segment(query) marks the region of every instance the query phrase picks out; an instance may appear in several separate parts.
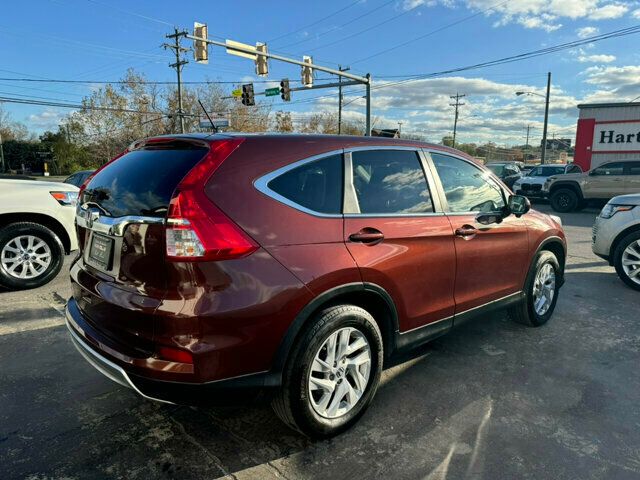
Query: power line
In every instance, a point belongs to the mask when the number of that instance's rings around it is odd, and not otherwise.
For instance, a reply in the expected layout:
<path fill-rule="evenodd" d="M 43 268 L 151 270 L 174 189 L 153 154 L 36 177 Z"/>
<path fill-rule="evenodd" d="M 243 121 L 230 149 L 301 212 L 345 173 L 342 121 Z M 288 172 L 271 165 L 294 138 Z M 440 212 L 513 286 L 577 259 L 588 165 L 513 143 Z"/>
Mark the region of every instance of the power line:
<path fill-rule="evenodd" d="M 306 51 L 313 51 L 325 48 L 336 44 L 360 35 L 374 29 L 393 21 L 400 17 L 405 15 L 409 13 L 420 6 L 421 6 L 421 3 L 417 3 L 416 5 L 404 11 L 403 12 L 376 24 L 359 31 L 347 36 L 337 40 L 321 46 L 315 47 Z"/>
<path fill-rule="evenodd" d="M 340 25 L 334 27 L 326 31 L 309 37 L 299 41 L 292 44 L 287 45 L 286 48 L 290 48 L 319 38 L 341 29 L 365 17 L 370 15 L 396 1 L 397 0 L 390 0 L 375 8 L 370 10 L 367 12 L 347 22 Z"/>
<path fill-rule="evenodd" d="M 6 97 L 0 96 L 0 102 L 22 104 L 30 105 L 49 106 L 63 108 L 69 108 L 82 110 L 108 111 L 125 113 L 148 114 L 157 114 L 161 112 L 154 111 L 143 111 L 130 109 L 107 107 L 94 106 L 78 104 L 73 104 L 54 101 L 41 101 L 15 98 L 11 97 Z"/>
<path fill-rule="evenodd" d="M 173 27 L 173 24 L 159 19 L 127 10 L 108 4 L 95 0 L 87 0 L 88 2 L 103 6 L 103 7 L 118 11 L 125 14 L 132 16 L 161 24 L 167 26 Z"/>
<path fill-rule="evenodd" d="M 481 15 L 508 2 L 510 0 L 504 0 L 476 13 L 465 17 L 419 36 L 413 39 L 388 48 L 350 63 L 359 63 L 391 51 L 427 37 L 476 17 Z"/>
<path fill-rule="evenodd" d="M 160 85 L 173 85 L 177 84 L 177 81 L 149 81 L 145 80 L 137 81 L 115 80 L 111 81 L 99 80 L 77 80 L 55 79 L 50 79 L 40 78 L 36 79 L 26 78 L 12 78 L 0 77 L 0 81 L 28 82 L 39 83 L 53 83 L 76 84 L 137 84 Z M 181 84 L 192 84 L 196 85 L 201 84 L 240 84 L 244 82 L 243 80 L 227 81 L 210 81 L 182 81 Z M 250 83 L 274 83 L 274 80 L 254 80 Z M 301 80 L 290 80 L 290 82 L 301 82 Z"/>
<path fill-rule="evenodd" d="M 297 33 L 303 31 L 308 28 L 316 25 L 354 6 L 363 0 L 357 0 L 340 9 L 318 20 L 304 26 L 296 30 L 279 36 L 268 40 L 268 42 L 275 42 L 278 40 Z"/>

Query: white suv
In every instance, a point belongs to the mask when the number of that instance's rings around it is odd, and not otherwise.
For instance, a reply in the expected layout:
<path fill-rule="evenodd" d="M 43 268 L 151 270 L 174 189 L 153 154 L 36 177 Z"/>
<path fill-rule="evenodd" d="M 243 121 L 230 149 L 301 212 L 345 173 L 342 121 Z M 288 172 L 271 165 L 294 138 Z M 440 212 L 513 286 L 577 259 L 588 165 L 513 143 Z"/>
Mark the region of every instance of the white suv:
<path fill-rule="evenodd" d="M 75 209 L 79 188 L 69 184 L 26 180 L 0 179 L 0 285 L 14 289 L 34 288 L 45 284 L 55 277 L 62 267 L 65 254 L 77 248 L 77 240 L 74 227 Z"/>
<path fill-rule="evenodd" d="M 640 194 L 633 194 L 614 197 L 605 206 L 597 218 L 593 227 L 592 242 L 592 249 L 595 254 L 608 261 L 616 270 L 621 279 L 628 285 L 636 290 L 640 290 Z"/>

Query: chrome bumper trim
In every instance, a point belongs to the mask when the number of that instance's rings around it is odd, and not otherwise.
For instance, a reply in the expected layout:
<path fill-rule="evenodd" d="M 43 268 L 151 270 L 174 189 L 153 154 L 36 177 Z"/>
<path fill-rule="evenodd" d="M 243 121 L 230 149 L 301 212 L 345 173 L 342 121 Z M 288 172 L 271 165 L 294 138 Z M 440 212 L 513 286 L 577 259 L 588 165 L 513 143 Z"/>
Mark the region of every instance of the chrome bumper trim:
<path fill-rule="evenodd" d="M 111 380 L 121 385 L 133 390 L 146 399 L 162 403 L 173 404 L 173 402 L 151 397 L 143 393 L 132 383 L 127 374 L 122 368 L 99 354 L 89 347 L 74 330 L 69 321 L 70 312 L 66 308 L 66 325 L 70 333 L 72 342 L 81 355 L 97 370 Z"/>

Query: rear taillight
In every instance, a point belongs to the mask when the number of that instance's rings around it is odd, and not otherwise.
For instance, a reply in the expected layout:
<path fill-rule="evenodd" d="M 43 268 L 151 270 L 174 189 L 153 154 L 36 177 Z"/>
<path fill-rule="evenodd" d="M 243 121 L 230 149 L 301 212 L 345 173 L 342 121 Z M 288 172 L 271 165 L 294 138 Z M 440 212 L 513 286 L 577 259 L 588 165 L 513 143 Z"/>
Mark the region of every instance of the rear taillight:
<path fill-rule="evenodd" d="M 212 174 L 242 141 L 238 138 L 216 142 L 204 159 L 195 166 L 179 184 L 170 203 L 167 219 L 166 232 L 166 251 L 168 259 L 178 261 L 213 260 L 224 260 L 242 257 L 250 254 L 258 248 L 254 241 L 208 199 L 205 193 L 205 185 Z"/>

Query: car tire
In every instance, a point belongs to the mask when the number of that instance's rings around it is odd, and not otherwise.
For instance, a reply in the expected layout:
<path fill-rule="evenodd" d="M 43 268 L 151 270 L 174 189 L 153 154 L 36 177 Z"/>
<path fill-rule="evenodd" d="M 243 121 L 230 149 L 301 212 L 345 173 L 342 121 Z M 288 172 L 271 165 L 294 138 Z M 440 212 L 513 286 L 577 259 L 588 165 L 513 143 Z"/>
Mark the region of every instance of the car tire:
<path fill-rule="evenodd" d="M 312 438 L 328 438 L 349 429 L 364 413 L 375 395 L 380 379 L 383 361 L 383 345 L 381 332 L 373 317 L 366 310 L 353 305 L 338 305 L 326 309 L 317 314 L 310 326 L 304 331 L 295 346 L 283 373 L 283 383 L 272 402 L 273 410 L 283 422 L 292 428 Z M 347 346 L 357 349 L 342 356 L 340 346 L 345 344 L 345 337 Z M 363 377 L 356 381 L 356 375 Z M 330 365 L 333 354 L 334 364 Z M 367 351 L 369 360 L 366 365 Z"/>
<path fill-rule="evenodd" d="M 529 326 L 538 327 L 547 323 L 554 311 L 557 301 L 561 278 L 561 269 L 557 258 L 551 251 L 541 251 L 536 256 L 528 274 L 524 292 L 524 297 L 523 301 L 509 309 L 509 314 L 514 321 Z M 547 302 L 541 303 L 541 297 L 545 298 Z"/>
<path fill-rule="evenodd" d="M 636 231 L 631 233 L 623 238 L 617 245 L 613 255 L 613 262 L 618 275 L 629 287 L 640 291 L 640 231 Z M 632 262 L 634 263 L 625 265 L 626 262 Z M 637 254 L 633 252 L 638 252 Z"/>
<path fill-rule="evenodd" d="M 58 274 L 62 267 L 65 253 L 62 243 L 56 234 L 48 228 L 40 224 L 31 222 L 17 222 L 5 226 L 0 229 L 0 284 L 7 288 L 17 290 L 34 288 L 44 285 L 50 281 Z M 22 255 L 30 255 L 29 259 L 17 259 Z"/>
<path fill-rule="evenodd" d="M 551 205 L 554 210 L 558 212 L 564 213 L 574 211 L 578 207 L 579 201 L 578 195 L 574 191 L 570 189 L 561 189 L 563 188 L 557 190 L 551 195 L 550 200 Z"/>

